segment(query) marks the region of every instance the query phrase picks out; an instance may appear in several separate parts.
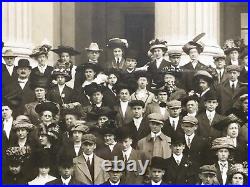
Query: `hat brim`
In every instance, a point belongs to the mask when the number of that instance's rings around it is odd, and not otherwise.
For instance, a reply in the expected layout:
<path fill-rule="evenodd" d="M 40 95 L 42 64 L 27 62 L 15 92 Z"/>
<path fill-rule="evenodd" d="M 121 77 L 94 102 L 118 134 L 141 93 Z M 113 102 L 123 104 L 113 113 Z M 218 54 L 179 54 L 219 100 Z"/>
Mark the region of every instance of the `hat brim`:
<path fill-rule="evenodd" d="M 72 49 L 63 48 L 60 48 L 56 49 L 52 49 L 51 51 L 55 52 L 56 54 L 60 55 L 65 52 L 66 53 L 67 53 L 71 56 L 75 56 L 81 54 L 81 53 L 77 51 Z"/>
<path fill-rule="evenodd" d="M 240 48 L 239 48 L 231 47 L 233 48 L 229 48 L 223 52 L 227 55 L 229 54 L 233 51 L 237 51 L 240 52 Z"/>
<path fill-rule="evenodd" d="M 102 49 L 95 49 L 85 48 L 86 51 L 95 51 L 102 52 L 104 50 Z"/>
<path fill-rule="evenodd" d="M 203 52 L 204 48 L 201 44 L 191 41 L 189 42 L 186 44 L 185 44 L 183 48 L 182 48 L 184 52 L 188 55 L 189 55 L 190 50 L 193 49 L 197 49 L 197 50 L 199 54 Z"/>
<path fill-rule="evenodd" d="M 56 80 L 58 75 L 61 75 L 65 77 L 65 82 L 67 82 L 71 80 L 72 79 L 70 75 L 69 77 L 68 73 L 67 75 L 62 73 L 57 73 L 59 74 L 52 74 L 52 76 L 51 76 L 53 80 Z"/>
<path fill-rule="evenodd" d="M 168 50 L 168 47 L 162 44 L 159 44 L 151 46 L 149 51 L 152 52 L 153 52 L 154 49 L 159 48 L 163 49 L 165 52 Z"/>
<path fill-rule="evenodd" d="M 163 121 L 153 119 L 149 119 L 150 122 L 155 122 L 159 124 L 164 124 Z"/>

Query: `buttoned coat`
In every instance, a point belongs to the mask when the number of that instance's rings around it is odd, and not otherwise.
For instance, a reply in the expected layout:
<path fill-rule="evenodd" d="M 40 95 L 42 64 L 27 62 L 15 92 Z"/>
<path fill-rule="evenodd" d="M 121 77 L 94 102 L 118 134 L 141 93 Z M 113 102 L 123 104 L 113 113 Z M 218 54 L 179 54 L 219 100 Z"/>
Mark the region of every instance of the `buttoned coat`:
<path fill-rule="evenodd" d="M 116 119 L 117 121 L 120 126 L 124 126 L 124 124 L 126 124 L 130 122 L 132 120 L 133 116 L 132 110 L 130 106 L 128 104 L 125 114 L 125 116 L 123 116 L 123 113 L 121 107 L 120 100 L 114 107 L 114 111 L 118 112 L 117 113 L 116 116 Z"/>
<path fill-rule="evenodd" d="M 159 113 L 161 114 L 159 103 L 155 102 L 151 102 L 153 103 L 148 104 L 146 108 L 145 115 L 146 116 L 152 113 Z M 165 109 L 165 114 L 163 116 L 164 120 L 167 120 L 168 116 L 169 118 L 169 113 L 167 109 L 167 106 Z"/>

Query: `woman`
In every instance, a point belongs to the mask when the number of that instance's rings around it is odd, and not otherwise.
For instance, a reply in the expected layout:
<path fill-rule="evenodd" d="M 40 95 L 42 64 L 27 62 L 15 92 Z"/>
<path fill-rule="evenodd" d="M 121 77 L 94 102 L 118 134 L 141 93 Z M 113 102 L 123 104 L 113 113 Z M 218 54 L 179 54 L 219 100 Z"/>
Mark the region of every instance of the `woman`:
<path fill-rule="evenodd" d="M 228 175 L 228 179 L 226 180 L 228 180 L 227 184 L 238 185 L 247 185 L 248 183 L 248 173 L 247 166 L 245 169 L 242 164 L 234 164 L 229 170 Z"/>
<path fill-rule="evenodd" d="M 67 70 L 70 74 L 72 78 L 72 79 L 67 82 L 66 85 L 73 89 L 74 87 L 75 76 L 76 68 L 78 66 L 74 65 L 74 64 L 72 60 L 72 56 L 75 56 L 80 54 L 81 53 L 77 51 L 73 48 L 69 46 L 58 46 L 58 48 L 57 49 L 53 49 L 51 50 L 57 54 L 58 54 L 59 58 L 56 65 L 55 64 L 55 68 L 59 68 L 59 69 L 63 68 Z"/>

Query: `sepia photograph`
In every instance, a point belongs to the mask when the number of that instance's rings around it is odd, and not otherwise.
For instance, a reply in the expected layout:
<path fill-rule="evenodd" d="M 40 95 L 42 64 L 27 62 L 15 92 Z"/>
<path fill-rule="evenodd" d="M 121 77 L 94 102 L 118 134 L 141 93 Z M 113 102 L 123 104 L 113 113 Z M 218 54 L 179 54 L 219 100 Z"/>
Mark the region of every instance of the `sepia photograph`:
<path fill-rule="evenodd" d="M 13 185 L 139 185 L 248 185 L 248 2 L 242 2 L 22 2 L 2 2 L 2 184 Z"/>

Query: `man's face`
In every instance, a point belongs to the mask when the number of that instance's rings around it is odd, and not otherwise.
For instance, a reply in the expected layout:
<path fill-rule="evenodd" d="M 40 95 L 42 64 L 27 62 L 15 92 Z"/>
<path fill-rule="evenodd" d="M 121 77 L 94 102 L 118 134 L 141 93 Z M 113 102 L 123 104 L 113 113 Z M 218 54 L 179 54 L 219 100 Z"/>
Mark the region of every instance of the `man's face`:
<path fill-rule="evenodd" d="M 172 149 L 172 153 L 173 153 L 178 156 L 182 154 L 184 149 L 185 149 L 185 145 L 183 144 L 178 144 L 176 145 L 171 145 Z"/>
<path fill-rule="evenodd" d="M 45 65 L 47 60 L 48 60 L 47 56 L 44 54 L 42 54 L 38 56 L 37 59 L 39 65 L 44 66 Z"/>
<path fill-rule="evenodd" d="M 238 71 L 233 71 L 229 72 L 229 80 L 234 81 L 238 80 L 238 78 L 240 74 Z"/>
<path fill-rule="evenodd" d="M 123 147 L 123 151 L 127 151 L 131 146 L 133 141 L 131 138 L 127 138 L 123 140 L 122 143 Z"/>
<path fill-rule="evenodd" d="M 3 57 L 5 62 L 7 66 L 13 66 L 14 65 L 15 57 Z"/>
<path fill-rule="evenodd" d="M 104 95 L 100 92 L 95 92 L 95 94 L 94 92 L 92 96 L 93 102 L 94 104 L 98 104 L 102 102 L 103 96 Z"/>
<path fill-rule="evenodd" d="M 163 102 L 166 103 L 168 98 L 167 92 L 161 92 L 161 90 L 158 94 L 157 99 L 158 97 L 159 102 Z"/>
<path fill-rule="evenodd" d="M 62 62 L 65 63 L 69 63 L 71 58 L 69 54 L 70 53 L 64 52 L 63 53 L 62 52 L 60 57 Z"/>
<path fill-rule="evenodd" d="M 167 86 L 170 85 L 174 85 L 175 83 L 175 77 L 174 76 L 169 74 L 165 74 L 164 78 L 164 82 L 165 82 Z"/>
<path fill-rule="evenodd" d="M 214 61 L 215 65 L 216 65 L 216 69 L 224 69 L 224 68 L 226 64 L 225 59 L 223 58 L 218 58 L 218 59 Z"/>
<path fill-rule="evenodd" d="M 81 131 L 73 131 L 72 135 L 74 143 L 75 142 L 81 142 L 82 136 L 83 136 L 83 132 Z"/>
<path fill-rule="evenodd" d="M 243 185 L 244 183 L 244 178 L 242 174 L 241 173 L 237 173 L 233 175 L 232 180 L 232 184 L 235 185 Z"/>
<path fill-rule="evenodd" d="M 100 116 L 98 119 L 98 124 L 101 128 L 105 122 L 109 120 L 108 116 Z"/>
<path fill-rule="evenodd" d="M 239 125 L 236 123 L 232 123 L 228 125 L 227 131 L 227 135 L 232 138 L 237 138 L 239 133 Z"/>
<path fill-rule="evenodd" d="M 245 99 L 242 103 L 243 111 L 248 112 L 248 99 Z"/>
<path fill-rule="evenodd" d="M 56 78 L 58 85 L 64 85 L 66 81 L 66 78 L 62 75 L 57 75 L 57 78 Z"/>
<path fill-rule="evenodd" d="M 41 167 L 43 168 L 38 168 L 39 172 L 39 174 L 43 175 L 47 175 L 49 173 L 50 169 L 49 167 L 44 168 L 46 167 Z"/>
<path fill-rule="evenodd" d="M 214 183 L 216 180 L 216 174 L 208 173 L 201 173 L 200 175 L 199 173 L 199 178 L 200 178 L 203 184 L 210 185 L 214 184 Z"/>
<path fill-rule="evenodd" d="M 117 75 L 111 74 L 108 76 L 108 84 L 110 85 L 114 85 L 117 81 L 118 80 L 116 76 Z"/>
<path fill-rule="evenodd" d="M 71 176 L 73 175 L 73 170 L 74 172 L 73 167 L 74 166 L 67 168 L 69 167 L 65 168 L 60 166 L 59 168 L 60 176 L 61 174 L 62 178 L 67 179 Z"/>
<path fill-rule="evenodd" d="M 112 183 L 116 183 L 119 182 L 119 181 L 122 176 L 122 172 L 120 171 L 112 171 L 112 170 L 108 172 L 109 178 L 109 179 Z"/>
<path fill-rule="evenodd" d="M 198 111 L 198 102 L 194 100 L 189 100 L 191 101 L 188 101 L 186 105 L 187 111 L 187 112 L 191 114 Z"/>
<path fill-rule="evenodd" d="M 19 130 L 18 128 L 16 132 L 18 139 L 23 139 L 27 138 L 28 134 L 28 132 L 26 128 L 19 128 Z"/>
<path fill-rule="evenodd" d="M 247 66 L 248 68 L 248 55 L 243 58 L 243 62 L 244 66 Z"/>
<path fill-rule="evenodd" d="M 153 180 L 155 182 L 160 182 L 161 181 L 163 176 L 165 172 L 164 170 L 156 168 L 150 168 L 149 173 L 150 171 L 150 176 L 151 180 Z"/>
<path fill-rule="evenodd" d="M 123 52 L 121 48 L 115 48 L 114 50 L 113 48 L 113 53 L 115 58 L 121 58 L 123 53 Z"/>
<path fill-rule="evenodd" d="M 18 76 L 20 79 L 24 79 L 28 78 L 31 72 L 31 69 L 27 67 L 18 67 L 17 72 Z"/>
<path fill-rule="evenodd" d="M 147 84 L 148 86 L 148 81 L 146 77 L 140 77 L 137 82 L 139 88 L 146 88 Z"/>
<path fill-rule="evenodd" d="M 41 134 L 39 137 L 39 143 L 44 146 L 48 144 L 49 141 L 47 135 Z"/>
<path fill-rule="evenodd" d="M 51 111 L 44 111 L 42 114 L 41 118 L 42 122 L 48 123 L 52 122 L 53 118 L 53 115 Z"/>
<path fill-rule="evenodd" d="M 131 70 L 135 69 L 135 68 L 137 64 L 137 63 L 136 59 L 126 58 L 126 65 L 127 69 Z"/>
<path fill-rule="evenodd" d="M 96 73 L 95 73 L 93 69 L 86 69 L 85 72 L 85 76 L 87 81 L 91 81 L 94 80 L 95 76 Z"/>
<path fill-rule="evenodd" d="M 156 59 L 159 59 L 163 57 L 164 53 L 162 49 L 160 48 L 156 48 L 153 50 L 153 54 Z"/>
<path fill-rule="evenodd" d="M 45 88 L 40 88 L 38 87 L 34 89 L 35 95 L 38 100 L 43 99 L 45 99 L 46 92 Z"/>
<path fill-rule="evenodd" d="M 21 165 L 17 166 L 9 166 L 9 168 L 10 172 L 16 175 L 16 174 L 20 173 L 21 169 Z"/>
<path fill-rule="evenodd" d="M 151 121 L 149 122 L 149 126 L 151 130 L 151 132 L 155 133 L 155 134 L 160 132 L 162 127 L 163 127 L 163 124 L 157 122 Z"/>
<path fill-rule="evenodd" d="M 119 96 L 121 100 L 121 101 L 125 102 L 129 101 L 130 97 L 130 94 L 128 90 L 127 89 L 123 89 L 121 90 L 120 91 Z"/>
<path fill-rule="evenodd" d="M 191 136 L 193 133 L 194 135 L 194 133 L 197 128 L 197 126 L 195 125 L 190 124 L 186 123 L 183 123 L 182 126 L 181 126 L 184 132 L 187 136 Z"/>
<path fill-rule="evenodd" d="M 211 112 L 214 111 L 215 111 L 216 107 L 217 109 L 218 104 L 217 100 L 208 100 L 206 101 L 205 102 L 205 106 L 207 110 Z"/>
<path fill-rule="evenodd" d="M 192 48 L 189 52 L 190 59 L 193 61 L 194 60 L 198 60 L 198 58 L 199 54 L 197 49 L 195 47 L 193 50 Z"/>
<path fill-rule="evenodd" d="M 181 108 L 177 107 L 173 108 L 169 108 L 169 113 L 171 117 L 175 118 L 179 116 L 181 112 Z"/>
<path fill-rule="evenodd" d="M 77 119 L 78 118 L 74 115 L 70 114 L 66 114 L 65 116 L 65 120 L 66 124 L 68 130 L 72 128 L 70 127 L 73 127 Z"/>
<path fill-rule="evenodd" d="M 142 117 L 142 116 L 144 112 L 144 108 L 141 106 L 133 106 L 132 108 L 133 116 L 134 118 L 138 118 Z"/>
<path fill-rule="evenodd" d="M 240 53 L 236 50 L 232 51 L 231 51 L 229 55 L 230 59 L 234 61 L 238 60 L 239 54 Z"/>
<path fill-rule="evenodd" d="M 2 106 L 2 118 L 5 119 L 10 119 L 8 118 L 12 117 L 12 113 L 13 113 L 9 106 Z"/>
<path fill-rule="evenodd" d="M 208 82 L 202 79 L 200 79 L 199 82 L 199 87 L 201 91 L 204 91 L 209 88 L 209 86 Z"/>
<path fill-rule="evenodd" d="M 176 67 L 179 65 L 181 57 L 179 56 L 171 56 L 169 59 L 171 63 L 171 65 L 175 66 Z"/>
<path fill-rule="evenodd" d="M 105 144 L 110 145 L 111 145 L 115 142 L 115 138 L 114 134 L 105 134 L 104 136 L 104 140 Z"/>
<path fill-rule="evenodd" d="M 91 155 L 94 151 L 96 148 L 96 144 L 95 143 L 87 142 L 83 142 L 82 145 L 83 152 L 87 155 Z"/>
<path fill-rule="evenodd" d="M 220 149 L 219 149 L 216 154 L 218 158 L 219 161 L 227 161 L 229 156 L 229 152 L 228 149 L 224 148 Z"/>
<path fill-rule="evenodd" d="M 89 60 L 94 61 L 98 61 L 99 55 L 100 57 L 100 52 L 98 51 L 88 51 L 87 55 L 89 59 Z"/>

